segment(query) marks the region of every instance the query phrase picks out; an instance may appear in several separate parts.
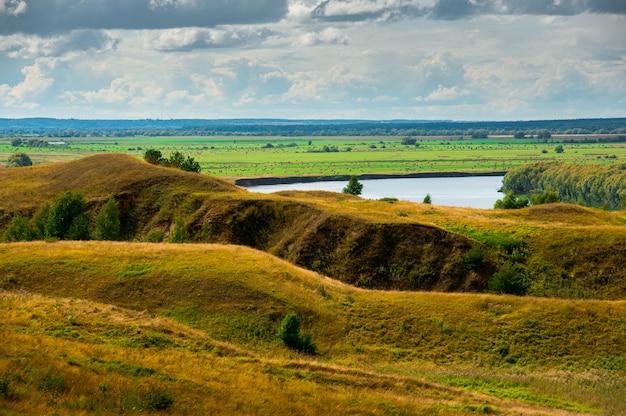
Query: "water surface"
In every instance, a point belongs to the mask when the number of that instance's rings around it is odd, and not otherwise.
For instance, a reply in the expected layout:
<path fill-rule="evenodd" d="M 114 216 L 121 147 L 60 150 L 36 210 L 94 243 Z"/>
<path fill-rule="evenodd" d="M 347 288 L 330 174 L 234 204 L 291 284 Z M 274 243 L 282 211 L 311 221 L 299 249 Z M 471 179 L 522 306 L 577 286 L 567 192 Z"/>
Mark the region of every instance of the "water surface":
<path fill-rule="evenodd" d="M 371 199 L 379 199 L 385 197 L 389 197 L 416 202 L 422 202 L 427 194 L 431 195 L 432 204 L 439 205 L 479 208 L 493 208 L 495 201 L 504 197 L 498 190 L 502 185 L 502 176 L 466 176 L 468 177 L 422 178 L 399 178 L 360 180 L 363 185 L 363 191 L 361 197 Z M 248 188 L 251 192 L 269 193 L 287 190 L 323 190 L 337 192 L 341 192 L 346 185 L 348 181 L 324 181 L 320 182 L 268 185 L 252 186 Z"/>

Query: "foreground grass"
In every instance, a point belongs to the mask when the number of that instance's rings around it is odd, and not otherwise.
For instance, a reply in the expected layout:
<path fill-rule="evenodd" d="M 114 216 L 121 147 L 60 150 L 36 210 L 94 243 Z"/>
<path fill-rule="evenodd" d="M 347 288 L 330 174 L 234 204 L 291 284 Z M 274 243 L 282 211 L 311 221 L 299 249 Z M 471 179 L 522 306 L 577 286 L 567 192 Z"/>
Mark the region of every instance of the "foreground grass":
<path fill-rule="evenodd" d="M 169 411 L 178 414 L 293 414 L 474 414 L 478 412 L 513 414 L 625 413 L 626 405 L 622 393 L 626 387 L 626 302 L 560 300 L 501 296 L 386 292 L 359 290 L 299 268 L 261 252 L 237 246 L 112 243 L 39 243 L 0 244 L 1 332 L 0 374 L 11 389 L 2 399 L 3 407 L 16 414 L 73 413 L 135 413 L 150 410 L 154 400 L 169 404 Z M 303 357 L 284 348 L 275 336 L 281 319 L 292 311 L 302 318 L 304 331 L 312 334 L 320 355 Z"/>

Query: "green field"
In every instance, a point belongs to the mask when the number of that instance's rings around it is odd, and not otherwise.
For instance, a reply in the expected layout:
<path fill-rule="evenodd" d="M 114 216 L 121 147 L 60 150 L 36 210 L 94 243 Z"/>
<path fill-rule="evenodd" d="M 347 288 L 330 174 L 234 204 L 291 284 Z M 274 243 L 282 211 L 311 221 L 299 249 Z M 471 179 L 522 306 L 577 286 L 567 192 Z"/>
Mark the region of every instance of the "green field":
<path fill-rule="evenodd" d="M 166 137 L 86 138 L 66 139 L 67 146 L 53 146 L 45 148 L 12 147 L 9 140 L 0 141 L 0 165 L 15 151 L 26 152 L 36 164 L 73 160 L 102 152 L 127 153 L 140 159 L 147 148 L 159 149 L 167 157 L 175 150 L 192 157 L 200 163 L 203 172 L 210 175 L 225 177 L 358 175 L 367 173 L 392 174 L 457 171 L 470 172 L 502 171 L 540 160 L 554 160 L 566 162 L 611 164 L 626 160 L 626 145 L 622 143 L 568 143 L 569 137 L 554 137 L 547 143 L 540 143 L 535 139 L 513 139 L 509 137 L 494 137 L 487 139 L 431 138 L 418 138 L 416 147 L 403 145 L 400 137 L 230 137 Z M 565 149 L 563 153 L 555 153 L 555 147 L 561 143 Z"/>

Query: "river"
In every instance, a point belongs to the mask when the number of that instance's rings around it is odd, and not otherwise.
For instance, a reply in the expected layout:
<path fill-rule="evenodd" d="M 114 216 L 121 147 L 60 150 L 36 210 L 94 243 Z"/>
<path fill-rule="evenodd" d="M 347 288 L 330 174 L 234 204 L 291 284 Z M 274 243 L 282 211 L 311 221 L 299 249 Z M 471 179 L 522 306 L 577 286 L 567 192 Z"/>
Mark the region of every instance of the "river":
<path fill-rule="evenodd" d="M 432 204 L 450 206 L 478 208 L 492 208 L 497 199 L 501 199 L 504 194 L 497 192 L 502 185 L 502 176 L 467 176 L 463 177 L 442 177 L 408 178 L 368 179 L 359 180 L 364 185 L 361 197 L 369 199 L 377 199 L 388 197 L 417 202 L 422 202 L 428 193 L 431 197 Z M 347 185 L 347 181 L 320 181 L 322 182 L 299 183 L 252 186 L 248 187 L 251 192 L 269 193 L 287 190 L 322 190 L 340 192 Z"/>

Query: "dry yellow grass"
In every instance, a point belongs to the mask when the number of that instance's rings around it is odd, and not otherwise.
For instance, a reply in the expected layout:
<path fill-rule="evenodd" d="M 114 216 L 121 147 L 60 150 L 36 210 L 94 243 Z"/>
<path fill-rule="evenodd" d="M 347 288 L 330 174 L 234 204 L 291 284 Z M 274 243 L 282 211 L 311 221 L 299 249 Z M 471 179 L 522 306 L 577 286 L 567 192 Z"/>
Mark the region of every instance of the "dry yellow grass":
<path fill-rule="evenodd" d="M 5 290 L 0 299 L 4 343 L 0 347 L 0 376 L 6 373 L 19 399 L 1 402 L 15 413 L 42 414 L 51 412 L 85 414 L 101 409 L 101 413 L 117 413 L 122 402 L 125 414 L 145 405 L 145 393 L 164 388 L 174 397 L 173 414 L 324 414 L 475 414 L 478 410 L 505 414 L 579 414 L 593 411 L 608 415 L 626 412 L 626 403 L 619 394 L 626 386 L 626 301 L 577 301 L 503 296 L 369 291 L 353 288 L 255 250 L 237 246 L 118 243 L 39 242 L 0 245 L 0 287 Z M 281 318 L 295 310 L 318 346 L 319 356 L 309 357 L 294 353 L 282 346 L 276 336 Z M 105 386 L 110 395 L 106 400 L 100 386 Z M 54 380 L 66 387 L 53 388 Z"/>

